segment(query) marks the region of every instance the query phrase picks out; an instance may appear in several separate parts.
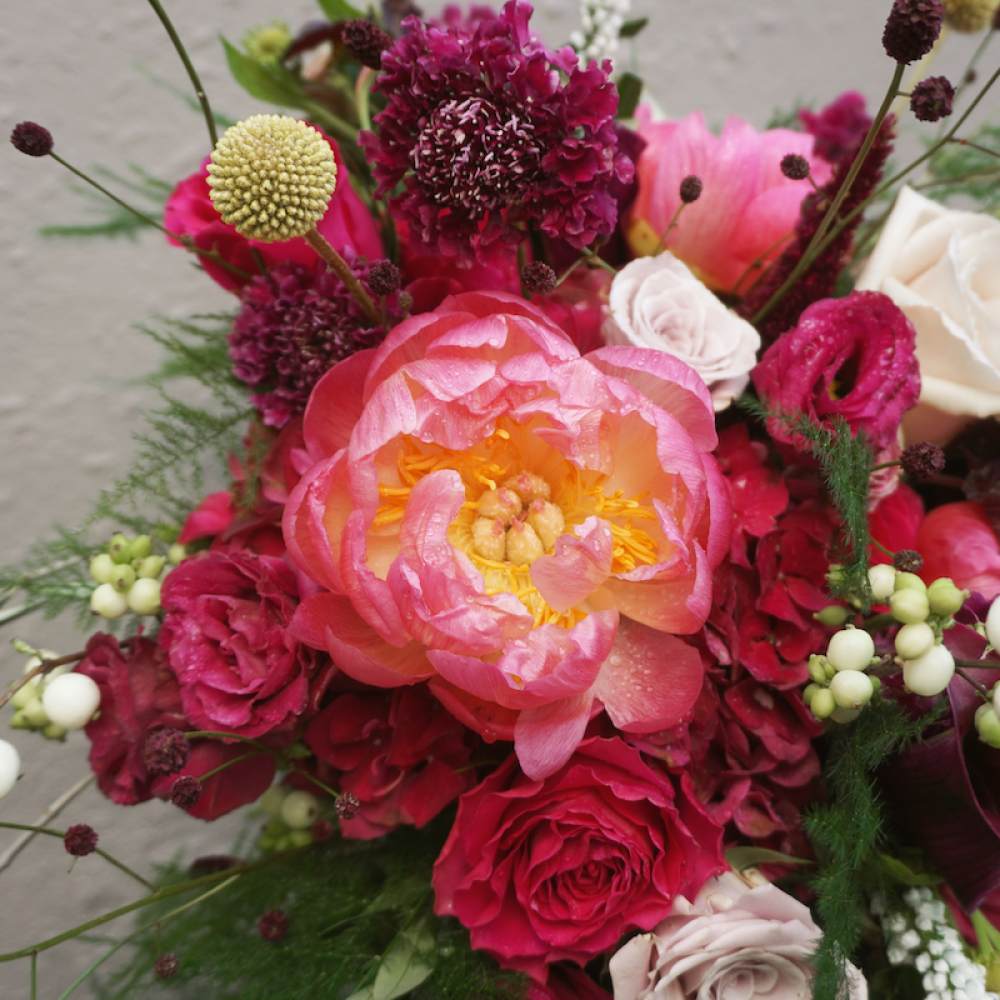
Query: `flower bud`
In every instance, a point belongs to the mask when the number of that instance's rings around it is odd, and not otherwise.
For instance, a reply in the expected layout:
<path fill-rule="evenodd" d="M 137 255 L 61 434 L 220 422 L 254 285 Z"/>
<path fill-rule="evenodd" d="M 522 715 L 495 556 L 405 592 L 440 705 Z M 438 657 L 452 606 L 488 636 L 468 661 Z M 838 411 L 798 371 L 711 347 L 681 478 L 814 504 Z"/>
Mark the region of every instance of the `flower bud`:
<path fill-rule="evenodd" d="M 892 615 L 900 622 L 910 624 L 925 621 L 930 612 L 929 603 L 926 593 L 911 589 L 905 589 L 896 591 L 890 598 L 889 604 Z"/>
<path fill-rule="evenodd" d="M 984 704 L 977 709 L 975 717 L 975 727 L 981 741 L 993 748 L 1000 748 L 1000 719 L 992 705 Z"/>
<path fill-rule="evenodd" d="M 110 583 L 103 583 L 96 588 L 91 596 L 90 605 L 90 610 L 104 619 L 113 620 L 121 617 L 128 609 L 128 604 L 125 595 L 116 590 Z"/>
<path fill-rule="evenodd" d="M 944 691 L 954 675 L 955 665 L 953 656 L 944 645 L 934 645 L 930 651 L 920 658 L 903 661 L 903 677 L 906 688 L 914 694 L 929 697 L 937 695 Z"/>
<path fill-rule="evenodd" d="M 161 583 L 154 579 L 138 579 L 129 590 L 127 596 L 127 602 L 130 609 L 135 613 L 141 615 L 156 615 L 161 609 L 160 601 Z"/>
<path fill-rule="evenodd" d="M 925 621 L 902 625 L 895 639 L 896 654 L 902 659 L 907 660 L 916 659 L 926 654 L 935 643 L 935 635 L 933 630 Z"/>
<path fill-rule="evenodd" d="M 854 670 L 841 670 L 831 681 L 829 689 L 838 707 L 848 709 L 859 709 L 869 702 L 874 692 L 873 686 L 870 679 L 865 673 Z"/>
<path fill-rule="evenodd" d="M 306 829 L 312 826 L 319 814 L 319 803 L 317 798 L 309 793 L 298 790 L 292 790 L 285 798 L 281 806 L 280 818 L 293 830 Z"/>
<path fill-rule="evenodd" d="M 814 619 L 827 627 L 834 628 L 838 628 L 844 625 L 851 616 L 851 612 L 845 607 L 838 605 L 829 605 L 813 615 Z"/>
<path fill-rule="evenodd" d="M 969 591 L 959 589 L 950 578 L 942 577 L 933 581 L 928 588 L 928 599 L 931 612 L 939 616 L 946 617 L 956 614 L 970 595 Z"/>
<path fill-rule="evenodd" d="M 826 655 L 828 660 L 837 671 L 850 670 L 859 671 L 869 666 L 874 654 L 874 643 L 871 636 L 865 630 L 854 628 L 850 626 L 832 635 Z"/>
<path fill-rule="evenodd" d="M 109 581 L 111 573 L 116 565 L 108 553 L 104 552 L 95 556 L 90 560 L 89 571 L 92 578 L 99 584 L 105 583 Z"/>
<path fill-rule="evenodd" d="M 829 689 L 824 688 L 817 691 L 814 695 L 809 706 L 810 710 L 816 719 L 821 720 L 829 717 L 837 707 L 835 699 L 833 695 Z"/>
<path fill-rule="evenodd" d="M 907 589 L 912 589 L 921 592 L 926 592 L 927 588 L 925 583 L 920 577 L 913 573 L 907 572 L 897 572 L 895 579 L 895 591 L 901 591 Z"/>
<path fill-rule="evenodd" d="M 9 794 L 18 778 L 21 764 L 19 755 L 15 747 L 7 741 L 0 739 L 0 800 Z"/>
<path fill-rule="evenodd" d="M 894 566 L 887 564 L 876 564 L 869 569 L 868 577 L 874 603 L 879 604 L 885 604 L 895 589 L 895 580 L 897 572 Z"/>
<path fill-rule="evenodd" d="M 137 536 L 130 541 L 129 545 L 130 559 L 141 559 L 151 554 L 152 549 L 152 538 L 148 535 L 145 534 Z"/>
<path fill-rule="evenodd" d="M 100 704 L 100 689 L 94 680 L 84 674 L 73 672 L 59 677 L 46 687 L 43 697 L 43 704 L 49 719 L 54 723 L 67 729 L 81 729 L 90 721 Z"/>

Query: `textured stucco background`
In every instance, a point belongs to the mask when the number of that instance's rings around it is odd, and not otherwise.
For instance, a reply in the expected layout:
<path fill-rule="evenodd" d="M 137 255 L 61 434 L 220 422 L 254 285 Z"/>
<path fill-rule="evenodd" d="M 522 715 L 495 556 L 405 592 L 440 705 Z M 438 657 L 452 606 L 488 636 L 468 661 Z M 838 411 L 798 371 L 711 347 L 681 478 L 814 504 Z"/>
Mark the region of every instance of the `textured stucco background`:
<path fill-rule="evenodd" d="M 131 432 L 141 427 L 140 409 L 150 398 L 136 381 L 156 363 L 157 348 L 132 327 L 155 314 L 175 316 L 230 308 L 233 300 L 193 268 L 188 258 L 152 232 L 136 243 L 47 241 L 36 234 L 38 226 L 84 219 L 86 204 L 68 190 L 69 177 L 54 161 L 31 161 L 4 143 L 0 155 L 0 563 L 23 558 L 30 541 L 58 523 L 75 524 L 94 496 L 129 466 Z M 51 128 L 60 154 L 80 167 L 139 165 L 161 178 L 176 181 L 194 170 L 207 149 L 203 123 L 178 98 L 149 78 L 152 74 L 187 92 L 187 80 L 150 7 L 142 0 L 7 0 L 0 40 L 0 124 L 6 135 L 18 120 L 35 120 Z M 634 0 L 633 15 L 652 19 L 635 52 L 622 50 L 618 66 L 637 69 L 672 116 L 700 107 L 715 125 L 733 112 L 762 127 L 773 111 L 803 100 L 822 104 L 847 88 L 861 89 L 876 104 L 893 71 L 879 44 L 888 0 Z M 137 894 L 124 876 L 90 856 L 67 875 L 68 859 L 58 841 L 40 837 L 0 878 L 0 953 L 27 946 L 131 900 Z M 101 833 L 101 845 L 141 870 L 185 847 L 189 855 L 227 850 L 240 823 L 236 819 L 207 826 L 157 802 L 129 811 L 110 806 L 91 789 L 69 807 L 55 825 L 88 821 Z M 247 27 L 279 16 L 294 26 L 318 15 L 312 0 L 165 0 L 216 108 L 236 118 L 262 109 L 229 81 L 217 35 L 238 40 Z M 0 727 L 22 750 L 24 779 L 0 807 L 0 820 L 31 823 L 44 807 L 86 772 L 87 740 L 77 733 L 63 747 L 7 730 L 5 719 Z M 70 625 L 29 619 L 4 630 L 0 650 L 0 679 L 19 675 L 22 662 L 5 643 L 15 634 L 64 653 L 83 644 Z M 72 942 L 40 956 L 38 997 L 54 999 L 95 956 L 93 947 Z M 575 0 L 541 0 L 534 24 L 549 44 L 561 44 L 578 23 Z M 28 963 L 0 964 L 0 1000 L 29 997 Z M 959 39 L 934 68 L 957 75 L 971 49 L 968 39 Z M 128 917 L 107 929 L 124 934 Z M 0 852 L 14 837 L 0 830 Z"/>

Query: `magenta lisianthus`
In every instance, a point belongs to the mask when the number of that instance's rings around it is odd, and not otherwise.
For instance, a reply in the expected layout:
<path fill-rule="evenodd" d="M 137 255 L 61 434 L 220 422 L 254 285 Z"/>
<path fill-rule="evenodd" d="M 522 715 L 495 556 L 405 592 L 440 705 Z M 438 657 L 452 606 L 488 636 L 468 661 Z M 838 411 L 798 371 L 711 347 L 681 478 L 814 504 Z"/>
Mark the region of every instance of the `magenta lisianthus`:
<path fill-rule="evenodd" d="M 650 927 L 669 913 L 675 895 L 696 892 L 703 882 L 722 868 L 721 831 L 695 799 L 686 776 L 675 784 L 664 769 L 618 739 L 591 738 L 583 743 L 559 770 L 543 780 L 528 779 L 511 758 L 478 786 L 461 796 L 454 826 L 434 868 L 435 912 L 456 917 L 470 930 L 472 946 L 495 956 L 504 966 L 525 970 L 535 979 L 545 981 L 549 963 L 566 960 L 582 964 L 606 951 L 628 931 Z"/>
<path fill-rule="evenodd" d="M 298 589 L 293 573 L 281 559 L 238 551 L 230 553 L 212 552 L 183 561 L 165 579 L 160 596 L 165 615 L 159 638 L 180 684 L 182 704 L 191 723 L 203 729 L 228 732 L 250 738 L 271 735 L 292 739 L 292 732 L 307 705 L 309 685 L 324 658 L 292 637 L 287 629 L 298 602 Z"/>
<path fill-rule="evenodd" d="M 646 144 L 635 167 L 639 188 L 625 223 L 626 238 L 638 257 L 654 253 L 681 203 L 680 188 L 683 179 L 694 174 L 703 182 L 701 196 L 685 207 L 677 226 L 667 235 L 665 246 L 713 290 L 742 295 L 761 274 L 753 265 L 770 262 L 780 253 L 784 242 L 793 235 L 802 199 L 813 189 L 806 180 L 794 181 L 781 174 L 781 158 L 792 152 L 809 160 L 813 179 L 820 184 L 830 177 L 830 167 L 813 153 L 813 137 L 782 128 L 759 133 L 741 119 L 729 117 L 719 138 L 710 133 L 699 111 L 679 121 L 646 122 L 638 132 Z"/>
<path fill-rule="evenodd" d="M 920 375 L 915 353 L 915 328 L 891 299 L 880 293 L 856 292 L 842 299 L 823 299 L 805 309 L 796 328 L 777 338 L 752 373 L 753 382 L 766 405 L 792 417 L 800 413 L 819 422 L 842 416 L 854 433 L 863 431 L 874 448 L 887 448 L 895 439 L 904 413 L 916 404 L 920 390 Z M 771 420 L 768 428 L 775 439 L 804 449 L 803 443 L 777 420 Z"/>
<path fill-rule="evenodd" d="M 567 336 L 524 299 L 498 293 L 466 293 L 397 326 L 379 348 L 347 358 L 317 384 L 305 416 L 305 443 L 314 463 L 288 500 L 283 528 L 290 555 L 326 592 L 305 598 L 292 628 L 299 638 L 330 653 L 340 669 L 357 680 L 384 688 L 425 681 L 450 710 L 487 739 L 513 738 L 522 768 L 536 778 L 559 768 L 582 738 L 589 717 L 603 705 L 621 730 L 650 731 L 679 722 L 700 691 L 702 670 L 697 654 L 675 636 L 696 631 L 710 614 L 713 569 L 728 553 L 732 521 L 728 490 L 710 453 L 716 442 L 713 406 L 704 382 L 691 369 L 663 352 L 624 347 L 605 347 L 582 357 Z"/>
<path fill-rule="evenodd" d="M 379 132 L 360 134 L 378 184 L 377 197 L 389 195 L 402 183 L 403 191 L 388 200 L 392 212 L 409 224 L 411 240 L 423 252 L 481 258 L 493 243 L 516 244 L 524 238 L 522 222 L 580 248 L 614 231 L 618 206 L 609 189 L 613 182 L 630 180 L 633 165 L 618 149 L 613 121 L 619 97 L 609 75 L 610 65 L 581 67 L 572 48 L 553 52 L 532 36 L 527 26 L 533 8 L 520 0 L 509 0 L 499 16 L 478 16 L 466 25 L 453 18 L 445 25 L 428 24 L 413 16 L 403 22 L 407 32 L 382 57 L 382 71 L 374 88 L 385 96 L 388 106 L 375 118 Z"/>
<path fill-rule="evenodd" d="M 261 271 L 258 258 L 266 270 L 287 260 L 311 267 L 316 261 L 316 254 L 302 238 L 278 243 L 264 243 L 241 236 L 233 226 L 224 223 L 210 200 L 206 157 L 199 170 L 178 184 L 167 201 L 163 225 L 168 231 L 191 239 L 199 249 L 216 252 L 222 259 L 248 277 L 238 274 L 213 259 L 199 256 L 198 260 L 208 275 L 225 289 L 236 292 Z M 375 220 L 348 181 L 344 180 L 337 187 L 326 213 L 315 227 L 341 254 L 346 248 L 372 261 L 384 257 L 381 239 Z M 347 168 L 335 143 L 327 137 L 334 154 L 339 176 L 347 178 Z M 169 242 L 178 245 L 174 239 L 168 238 Z"/>

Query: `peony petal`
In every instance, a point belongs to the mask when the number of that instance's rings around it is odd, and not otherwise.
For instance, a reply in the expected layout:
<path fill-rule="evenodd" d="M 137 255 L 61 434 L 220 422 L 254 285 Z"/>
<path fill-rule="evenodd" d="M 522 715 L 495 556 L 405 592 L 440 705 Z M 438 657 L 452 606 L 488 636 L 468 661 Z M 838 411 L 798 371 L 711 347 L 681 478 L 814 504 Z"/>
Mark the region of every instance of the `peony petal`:
<path fill-rule="evenodd" d="M 574 529 L 576 535 L 564 534 L 556 540 L 554 555 L 539 557 L 531 567 L 531 579 L 544 600 L 556 611 L 566 612 L 589 597 L 610 575 L 613 551 L 613 537 L 609 525 L 592 515 Z"/>
<path fill-rule="evenodd" d="M 555 772 L 568 761 L 582 740 L 589 720 L 593 697 L 587 692 L 539 707 L 521 711 L 515 726 L 515 751 L 522 770 L 531 779 L 542 779 Z"/>
<path fill-rule="evenodd" d="M 359 351 L 342 361 L 324 375 L 316 384 L 310 396 L 303 419 L 303 434 L 308 451 L 314 460 L 331 457 L 349 444 L 351 432 L 362 414 L 364 403 L 362 389 L 375 354 L 375 348 Z"/>

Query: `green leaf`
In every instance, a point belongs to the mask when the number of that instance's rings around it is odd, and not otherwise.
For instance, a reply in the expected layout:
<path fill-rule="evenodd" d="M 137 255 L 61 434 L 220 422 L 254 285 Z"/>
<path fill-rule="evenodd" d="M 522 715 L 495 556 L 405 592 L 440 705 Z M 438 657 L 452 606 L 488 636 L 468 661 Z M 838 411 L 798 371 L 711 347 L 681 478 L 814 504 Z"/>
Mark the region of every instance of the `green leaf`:
<path fill-rule="evenodd" d="M 348 1000 L 394 1000 L 405 995 L 425 981 L 433 971 L 426 957 L 434 953 L 434 939 L 425 919 L 399 934 L 382 958 L 373 984 L 354 993 Z"/>
<path fill-rule="evenodd" d="M 883 869 L 893 881 L 906 885 L 916 886 L 921 885 L 931 886 L 941 884 L 945 880 L 940 876 L 933 873 L 915 871 L 899 859 L 885 853 L 880 853 L 879 858 Z"/>
<path fill-rule="evenodd" d="M 344 0 L 316 0 L 327 19 L 332 22 L 335 21 L 358 19 L 363 17 L 362 12 Z"/>
<path fill-rule="evenodd" d="M 619 38 L 624 39 L 628 39 L 636 37 L 647 25 L 649 20 L 647 17 L 636 18 L 629 20 L 623 23 L 619 31 Z"/>
<path fill-rule="evenodd" d="M 619 105 L 616 118 L 621 119 L 628 119 L 633 117 L 643 89 L 643 82 L 637 75 L 625 71 L 617 80 L 617 85 L 619 92 Z"/>
<path fill-rule="evenodd" d="M 773 850 L 757 847 L 748 846 L 733 848 L 725 852 L 725 858 L 730 867 L 737 871 L 765 863 L 799 865 L 814 864 L 810 860 L 797 857 Z"/>
<path fill-rule="evenodd" d="M 237 83 L 251 95 L 259 100 L 278 105 L 298 107 L 303 97 L 294 83 L 294 79 L 289 74 L 265 67 L 230 44 L 226 39 L 222 38 L 229 69 Z"/>

